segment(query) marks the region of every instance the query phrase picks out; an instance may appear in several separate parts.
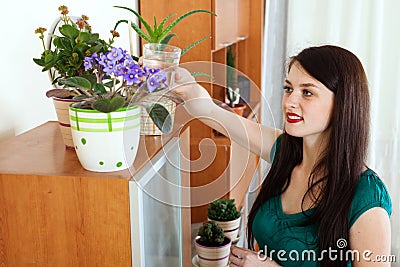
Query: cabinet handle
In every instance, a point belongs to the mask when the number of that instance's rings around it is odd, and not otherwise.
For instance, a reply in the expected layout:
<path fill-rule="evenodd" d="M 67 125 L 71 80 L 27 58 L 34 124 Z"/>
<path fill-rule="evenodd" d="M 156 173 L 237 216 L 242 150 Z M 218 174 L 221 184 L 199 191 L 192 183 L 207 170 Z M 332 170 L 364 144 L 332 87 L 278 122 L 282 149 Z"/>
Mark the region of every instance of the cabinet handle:
<path fill-rule="evenodd" d="M 242 36 L 237 37 L 237 40 L 241 41 L 244 40 L 245 40 L 249 37 L 246 35 Z"/>
<path fill-rule="evenodd" d="M 226 47 L 230 46 L 234 43 L 232 42 L 225 42 L 221 44 L 223 45 L 221 46 Z"/>

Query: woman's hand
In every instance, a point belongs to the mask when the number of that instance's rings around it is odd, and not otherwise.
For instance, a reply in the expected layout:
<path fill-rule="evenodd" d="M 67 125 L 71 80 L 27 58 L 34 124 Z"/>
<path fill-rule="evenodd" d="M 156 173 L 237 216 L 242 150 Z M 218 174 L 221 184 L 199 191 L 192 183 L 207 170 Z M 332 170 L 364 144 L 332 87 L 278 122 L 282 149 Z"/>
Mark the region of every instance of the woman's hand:
<path fill-rule="evenodd" d="M 230 266 L 233 267 L 239 266 L 242 267 L 275 267 L 280 266 L 270 258 L 266 257 L 267 256 L 260 254 L 260 256 L 257 252 L 235 246 L 231 246 L 231 253 L 229 258 L 230 262 Z"/>
<path fill-rule="evenodd" d="M 184 108 L 194 117 L 203 117 L 209 115 L 210 111 L 215 105 L 206 89 L 199 85 L 189 71 L 181 67 L 177 67 L 175 71 L 175 78 L 174 83 L 172 87 L 172 91 L 176 94 L 180 96 L 185 102 Z"/>

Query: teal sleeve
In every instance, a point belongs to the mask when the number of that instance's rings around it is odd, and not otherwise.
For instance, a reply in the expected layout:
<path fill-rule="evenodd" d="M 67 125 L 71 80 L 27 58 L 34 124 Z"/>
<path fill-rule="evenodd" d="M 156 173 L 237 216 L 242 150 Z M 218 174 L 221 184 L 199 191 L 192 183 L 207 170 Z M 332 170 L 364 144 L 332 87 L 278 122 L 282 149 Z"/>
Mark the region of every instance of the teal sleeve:
<path fill-rule="evenodd" d="M 273 162 L 276 157 L 279 153 L 281 142 L 281 141 L 283 134 L 281 134 L 281 136 L 280 134 L 274 143 L 271 149 L 270 154 L 270 159 L 271 163 Z"/>
<path fill-rule="evenodd" d="M 373 171 L 368 170 L 361 175 L 352 203 L 350 211 L 350 228 L 362 214 L 372 208 L 376 207 L 380 207 L 386 210 L 389 217 L 392 212 L 392 205 L 390 196 L 388 191 L 385 185 Z"/>

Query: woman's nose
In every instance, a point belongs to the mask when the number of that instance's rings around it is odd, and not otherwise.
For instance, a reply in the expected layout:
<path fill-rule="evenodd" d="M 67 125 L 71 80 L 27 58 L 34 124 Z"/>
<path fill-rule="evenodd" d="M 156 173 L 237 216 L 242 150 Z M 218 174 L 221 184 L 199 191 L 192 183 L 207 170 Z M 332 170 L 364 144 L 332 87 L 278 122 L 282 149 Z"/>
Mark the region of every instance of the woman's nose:
<path fill-rule="evenodd" d="M 292 93 L 286 96 L 284 100 L 285 103 L 284 103 L 286 107 L 291 108 L 297 108 L 299 104 L 299 96 L 294 92 L 292 92 Z"/>

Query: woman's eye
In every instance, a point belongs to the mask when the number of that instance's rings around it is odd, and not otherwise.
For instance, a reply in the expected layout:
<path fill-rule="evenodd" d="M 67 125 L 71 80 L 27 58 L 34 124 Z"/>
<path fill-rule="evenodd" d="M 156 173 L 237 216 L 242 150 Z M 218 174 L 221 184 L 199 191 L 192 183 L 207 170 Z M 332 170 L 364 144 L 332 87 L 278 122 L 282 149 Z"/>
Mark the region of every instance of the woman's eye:
<path fill-rule="evenodd" d="M 312 96 L 313 95 L 311 91 L 307 90 L 303 90 L 303 94 L 306 96 Z"/>
<path fill-rule="evenodd" d="M 287 86 L 284 86 L 283 88 L 285 93 L 289 93 L 292 92 L 293 89 Z"/>

